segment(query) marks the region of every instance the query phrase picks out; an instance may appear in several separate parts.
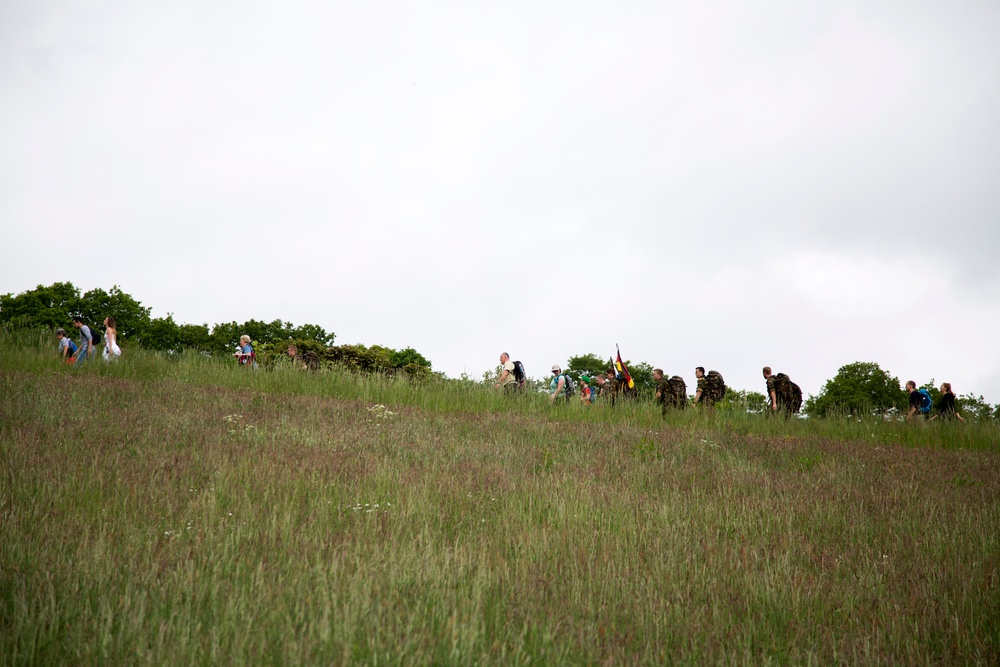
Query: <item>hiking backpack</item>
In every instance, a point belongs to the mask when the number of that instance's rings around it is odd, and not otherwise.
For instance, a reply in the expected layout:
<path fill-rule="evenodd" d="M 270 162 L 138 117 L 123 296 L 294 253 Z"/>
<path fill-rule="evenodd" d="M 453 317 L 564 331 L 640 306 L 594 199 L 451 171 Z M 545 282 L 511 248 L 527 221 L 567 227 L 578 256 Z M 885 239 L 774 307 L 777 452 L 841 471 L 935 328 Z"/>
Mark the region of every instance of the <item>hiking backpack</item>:
<path fill-rule="evenodd" d="M 932 399 L 927 389 L 922 388 L 918 390 L 921 395 L 921 405 L 919 410 L 921 414 L 927 414 L 930 412 L 932 405 Z"/>
<path fill-rule="evenodd" d="M 566 374 L 562 374 L 565 381 L 565 387 L 564 387 L 567 397 L 571 397 L 575 394 L 576 390 L 576 386 L 572 378 Z"/>
<path fill-rule="evenodd" d="M 723 377 L 718 371 L 711 370 L 706 374 L 708 391 L 713 401 L 720 401 L 725 396 L 726 388 Z"/>
<path fill-rule="evenodd" d="M 789 405 L 793 414 L 798 414 L 803 404 L 803 397 L 801 389 L 796 383 L 790 381 L 791 391 L 792 389 L 791 397 L 791 401 Z"/>
<path fill-rule="evenodd" d="M 521 361 L 513 361 L 514 371 L 514 377 L 519 387 L 524 387 L 526 378 L 526 375 L 524 367 Z"/>
<path fill-rule="evenodd" d="M 671 395 L 671 401 L 675 407 L 684 408 L 687 404 L 687 389 L 686 384 L 682 377 L 676 375 L 669 378 L 668 383 Z"/>
<path fill-rule="evenodd" d="M 101 343 L 102 337 L 101 333 L 94 329 L 91 329 L 92 343 L 95 347 Z"/>
<path fill-rule="evenodd" d="M 775 392 L 779 406 L 787 409 L 792 413 L 798 413 L 802 404 L 802 393 L 800 387 L 795 383 L 790 380 L 789 376 L 783 373 L 778 373 L 774 377 Z"/>

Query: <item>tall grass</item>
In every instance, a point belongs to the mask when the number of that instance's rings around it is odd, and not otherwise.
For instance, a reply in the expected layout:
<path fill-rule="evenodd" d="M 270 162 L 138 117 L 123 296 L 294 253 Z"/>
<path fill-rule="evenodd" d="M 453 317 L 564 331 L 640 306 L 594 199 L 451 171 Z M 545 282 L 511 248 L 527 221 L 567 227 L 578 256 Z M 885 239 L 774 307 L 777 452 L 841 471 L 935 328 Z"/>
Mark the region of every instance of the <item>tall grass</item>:
<path fill-rule="evenodd" d="M 23 337 L 0 348 L 0 664 L 523 663 L 995 663 L 1000 651 L 1000 457 L 987 425 L 766 419 L 755 415 L 690 411 L 662 418 L 652 405 L 550 406 L 544 397 L 506 397 L 471 383 L 417 385 L 402 379 L 286 369 L 253 372 L 192 354 L 173 359 L 127 349 L 120 363 L 73 369 L 58 364 L 37 342 Z"/>
<path fill-rule="evenodd" d="M 728 433 L 825 438 L 865 442 L 875 445 L 896 444 L 965 449 L 1000 450 L 1000 425 L 991 420 L 959 422 L 889 419 L 876 416 L 856 416 L 847 414 L 819 419 L 786 418 L 747 413 L 728 405 L 728 409 L 672 411 L 662 419 L 658 407 L 647 401 L 618 403 L 612 410 L 608 405 L 583 406 L 578 401 L 550 403 L 546 394 L 508 396 L 480 383 L 456 381 L 415 381 L 406 377 L 356 373 L 338 368 L 309 373 L 281 364 L 269 369 L 248 370 L 226 359 L 208 357 L 195 352 L 172 355 L 132 349 L 117 363 L 107 364 L 97 357 L 79 370 L 54 364 L 54 344 L 49 333 L 36 332 L 14 336 L 0 332 L 0 348 L 6 351 L 0 359 L 0 369 L 146 380 L 176 381 L 198 386 L 215 386 L 249 393 L 313 396 L 361 401 L 365 403 L 417 407 L 439 412 L 482 413 L 545 417 L 562 422 L 630 424 L 637 427 L 658 428 L 665 423 L 675 428 L 721 430 Z"/>

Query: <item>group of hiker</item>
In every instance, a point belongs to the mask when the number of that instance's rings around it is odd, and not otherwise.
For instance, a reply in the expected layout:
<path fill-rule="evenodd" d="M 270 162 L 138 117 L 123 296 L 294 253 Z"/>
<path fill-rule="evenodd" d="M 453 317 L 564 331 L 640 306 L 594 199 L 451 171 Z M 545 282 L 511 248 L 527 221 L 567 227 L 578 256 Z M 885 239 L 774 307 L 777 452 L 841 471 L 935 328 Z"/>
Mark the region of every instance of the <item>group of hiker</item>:
<path fill-rule="evenodd" d="M 576 395 L 584 406 L 600 401 L 613 406 L 618 400 L 631 400 L 638 397 L 638 390 L 618 354 L 619 360 L 602 374 L 580 376 L 579 384 L 557 364 L 552 366 L 548 391 L 550 401 L 554 403 L 562 399 L 569 403 Z M 659 404 L 664 417 L 669 409 L 682 409 L 694 404 L 710 410 L 726 393 L 725 381 L 719 371 L 695 367 L 696 393 L 689 398 L 685 380 L 676 374 L 668 378 L 660 367 L 653 370 L 655 386 L 654 401 Z M 74 343 L 62 328 L 56 330 L 60 355 L 69 365 L 80 366 L 97 354 L 97 347 L 103 343 L 102 357 L 107 363 L 121 356 L 121 350 L 117 343 L 116 323 L 113 317 L 104 318 L 104 334 L 91 329 L 78 315 L 72 321 L 80 335 L 79 344 Z M 918 389 L 915 382 L 911 380 L 906 383 L 909 408 L 905 418 L 950 419 L 966 420 L 958 413 L 954 394 L 949 382 L 942 383 L 936 413 L 932 417 L 933 401 L 927 389 Z M 784 373 L 774 374 L 768 365 L 761 369 L 766 385 L 767 408 L 772 412 L 788 415 L 797 414 L 802 407 L 803 397 L 800 387 Z M 517 392 L 524 389 L 528 379 L 522 362 L 512 360 L 507 351 L 500 354 L 500 372 L 494 387 L 507 392 Z M 234 357 L 240 365 L 249 368 L 257 368 L 256 357 L 249 336 L 242 335 Z M 287 355 L 292 364 L 303 369 L 319 369 L 319 359 L 313 351 L 301 355 L 295 345 L 288 345 Z"/>
<path fill-rule="evenodd" d="M 306 370 L 318 370 L 320 366 L 319 356 L 314 352 L 308 351 L 303 354 L 299 351 L 297 345 L 289 344 L 286 349 L 287 359 L 294 367 Z M 237 349 L 233 355 L 239 365 L 249 369 L 258 369 L 255 352 L 252 346 L 250 337 L 246 335 L 241 335 Z"/>
<path fill-rule="evenodd" d="M 593 377 L 583 373 L 578 383 L 557 364 L 551 367 L 552 376 L 548 388 L 549 400 L 554 403 L 563 400 L 568 403 L 576 395 L 584 406 L 600 401 L 613 406 L 619 400 L 630 400 L 638 397 L 638 390 L 620 359 L 617 363 Z M 693 397 L 689 397 L 685 380 L 679 374 L 667 377 L 662 369 L 656 368 L 652 373 L 655 384 L 654 400 L 660 407 L 664 417 L 670 409 L 684 409 L 693 404 L 709 410 L 724 397 L 727 391 L 722 373 L 699 366 L 695 368 L 696 390 Z M 771 367 L 764 366 L 762 372 L 766 387 L 767 411 L 788 416 L 800 413 L 803 403 L 803 395 L 800 387 L 786 373 L 773 373 Z M 940 389 L 941 397 L 934 416 L 930 415 L 933 405 L 930 394 L 924 389 L 917 390 L 915 382 L 910 381 L 905 385 L 909 396 L 909 410 L 905 419 L 910 420 L 916 417 L 964 420 L 957 410 L 950 383 L 943 383 Z M 525 389 L 527 378 L 522 362 L 511 360 L 508 352 L 500 354 L 500 373 L 495 384 L 495 388 L 508 392 L 516 392 Z"/>
<path fill-rule="evenodd" d="M 581 375 L 578 383 L 557 364 L 552 366 L 548 391 L 550 401 L 555 402 L 563 399 L 568 402 L 576 395 L 585 406 L 601 401 L 613 405 L 620 400 L 630 400 L 638 397 L 638 389 L 620 359 L 615 365 L 592 377 L 587 374 Z M 679 375 L 668 377 L 660 367 L 653 370 L 655 386 L 654 400 L 660 405 L 664 415 L 668 409 L 685 409 L 690 403 L 710 409 L 726 395 L 726 384 L 720 372 L 699 366 L 695 370 L 697 386 L 694 396 L 689 398 L 685 380 Z M 802 404 L 801 389 L 784 374 L 772 375 L 770 367 L 764 367 L 764 377 L 768 384 L 769 406 L 772 411 L 798 412 Z M 525 389 L 527 378 L 523 363 L 512 360 L 506 351 L 500 355 L 500 372 L 494 387 L 507 392 L 516 392 Z"/>
<path fill-rule="evenodd" d="M 939 389 L 940 398 L 935 410 L 936 414 L 930 415 L 934 407 L 930 392 L 923 388 L 918 389 L 916 384 L 912 379 L 906 382 L 906 391 L 908 395 L 908 411 L 906 417 L 908 421 L 921 418 L 931 420 L 941 419 L 945 420 L 956 419 L 964 423 L 965 420 L 957 410 L 956 400 L 950 383 L 944 381 Z"/>
<path fill-rule="evenodd" d="M 65 330 L 61 328 L 57 329 L 55 334 L 59 342 L 58 351 L 64 362 L 75 367 L 81 366 L 97 354 L 97 348 L 103 344 L 101 355 L 105 362 L 110 362 L 121 356 L 121 349 L 117 343 L 116 323 L 114 318 L 110 316 L 104 319 L 103 324 L 105 329 L 103 334 L 85 324 L 81 316 L 74 316 L 72 325 L 80 332 L 79 345 L 70 339 Z"/>

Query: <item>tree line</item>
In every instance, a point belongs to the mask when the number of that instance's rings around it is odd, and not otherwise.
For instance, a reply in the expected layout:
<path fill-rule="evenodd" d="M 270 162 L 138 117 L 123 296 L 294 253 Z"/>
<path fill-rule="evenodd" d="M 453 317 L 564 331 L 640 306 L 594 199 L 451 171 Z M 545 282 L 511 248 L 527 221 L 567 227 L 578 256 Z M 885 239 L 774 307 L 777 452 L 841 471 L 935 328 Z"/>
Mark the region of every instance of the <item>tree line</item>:
<path fill-rule="evenodd" d="M 215 356 L 228 356 L 236 347 L 242 334 L 249 335 L 261 360 L 271 361 L 283 355 L 289 344 L 294 344 L 303 352 L 311 352 L 322 362 L 339 363 L 358 370 L 389 372 L 403 369 L 410 375 L 430 373 L 432 363 L 413 348 L 398 350 L 382 346 L 346 345 L 334 346 L 335 333 L 315 324 L 296 325 L 282 320 L 267 322 L 252 319 L 242 323 L 230 322 L 197 325 L 177 323 L 172 316 L 152 318 L 150 309 L 116 285 L 109 290 L 93 289 L 83 293 L 70 282 L 59 282 L 20 293 L 0 295 L 0 326 L 9 330 L 35 328 L 71 330 L 73 316 L 80 316 L 86 324 L 97 325 L 110 315 L 115 316 L 119 340 L 138 345 L 147 350 L 174 353 L 191 350 Z"/>
<path fill-rule="evenodd" d="M 86 323 L 97 324 L 110 314 L 117 319 L 119 338 L 152 351 L 173 352 L 193 350 L 212 355 L 230 355 L 242 334 L 249 335 L 264 363 L 280 358 L 288 344 L 296 344 L 302 353 L 311 352 L 321 363 L 340 364 L 356 370 L 376 372 L 404 372 L 411 376 L 430 376 L 431 362 L 413 348 L 399 350 L 377 345 L 334 345 L 335 333 L 315 324 L 296 325 L 280 320 L 269 322 L 254 320 L 197 325 L 177 323 L 171 316 L 152 318 L 150 309 L 115 285 L 109 290 L 93 289 L 83 293 L 70 282 L 59 282 L 20 293 L 0 295 L 0 326 L 9 330 L 25 328 L 70 329 L 73 315 L 80 315 Z M 889 415 L 906 409 L 908 399 L 899 379 L 873 362 L 857 362 L 841 367 L 835 376 L 826 382 L 817 395 L 807 397 L 802 411 L 811 417 L 839 415 Z M 613 360 L 592 354 L 571 356 L 564 370 L 578 383 L 583 375 L 593 376 L 613 366 Z M 766 408 L 767 399 L 764 393 L 728 388 L 725 399 L 716 407 L 760 412 Z M 971 418 L 1000 420 L 1000 404 L 992 406 L 980 395 L 966 393 L 956 397 L 959 410 Z M 651 397 L 655 390 L 652 364 L 624 360 L 641 396 Z M 936 402 L 941 394 L 932 378 L 923 384 Z M 484 375 L 484 383 L 492 386 L 495 371 Z M 536 380 L 532 384 L 547 387 L 547 380 Z"/>

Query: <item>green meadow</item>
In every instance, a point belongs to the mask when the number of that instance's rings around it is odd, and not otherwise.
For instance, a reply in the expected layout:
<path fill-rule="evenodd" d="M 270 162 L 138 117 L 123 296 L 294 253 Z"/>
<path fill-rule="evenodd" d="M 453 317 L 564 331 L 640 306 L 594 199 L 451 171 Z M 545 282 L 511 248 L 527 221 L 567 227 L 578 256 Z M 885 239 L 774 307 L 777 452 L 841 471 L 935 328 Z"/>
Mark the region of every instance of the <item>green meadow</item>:
<path fill-rule="evenodd" d="M 53 341 L 2 335 L 0 350 L 0 665 L 528 664 L 997 664 L 1000 654 L 1000 431 L 994 423 L 904 423 L 852 418 L 784 420 L 736 412 L 687 410 L 662 417 L 654 405 L 550 405 L 544 396 L 506 397 L 476 382 L 428 381 L 282 367 L 253 371 L 194 354 L 169 357 L 127 348 L 120 362 L 71 369 L 56 360 Z"/>

